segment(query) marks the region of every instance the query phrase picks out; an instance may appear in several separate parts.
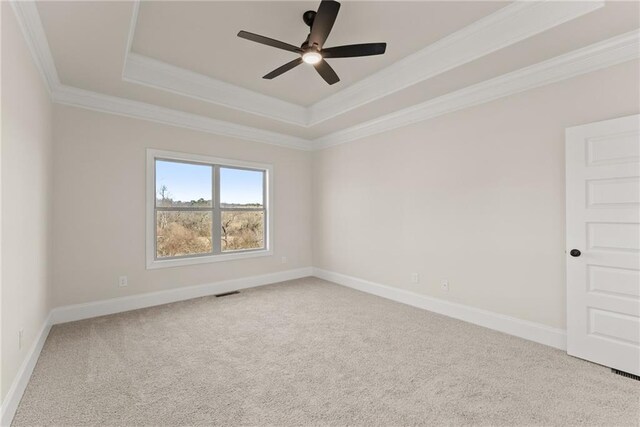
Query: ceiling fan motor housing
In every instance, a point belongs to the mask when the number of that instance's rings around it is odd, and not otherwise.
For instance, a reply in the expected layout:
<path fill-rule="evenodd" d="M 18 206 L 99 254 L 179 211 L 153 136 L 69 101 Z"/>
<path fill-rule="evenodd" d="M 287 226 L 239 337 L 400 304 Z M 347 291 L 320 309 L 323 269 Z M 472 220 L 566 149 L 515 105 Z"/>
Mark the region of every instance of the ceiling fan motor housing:
<path fill-rule="evenodd" d="M 316 15 L 316 11 L 308 10 L 310 11 L 306 11 L 303 15 L 303 20 L 307 26 L 312 27 Z"/>

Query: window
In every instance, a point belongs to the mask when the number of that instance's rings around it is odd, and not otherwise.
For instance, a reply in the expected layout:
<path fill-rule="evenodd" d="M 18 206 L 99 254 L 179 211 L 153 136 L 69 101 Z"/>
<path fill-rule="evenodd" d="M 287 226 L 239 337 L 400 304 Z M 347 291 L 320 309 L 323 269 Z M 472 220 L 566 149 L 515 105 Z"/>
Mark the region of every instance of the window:
<path fill-rule="evenodd" d="M 271 217 L 269 210 L 271 166 L 266 165 L 148 149 L 147 154 L 147 268 L 169 267 L 257 256 L 271 255 L 270 232 Z"/>

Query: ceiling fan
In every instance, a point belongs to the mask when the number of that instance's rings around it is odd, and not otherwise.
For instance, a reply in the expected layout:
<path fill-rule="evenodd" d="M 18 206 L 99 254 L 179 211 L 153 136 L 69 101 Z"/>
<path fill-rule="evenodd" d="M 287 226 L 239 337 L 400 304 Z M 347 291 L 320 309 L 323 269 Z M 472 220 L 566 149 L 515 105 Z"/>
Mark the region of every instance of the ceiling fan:
<path fill-rule="evenodd" d="M 286 72 L 303 63 L 312 64 L 323 79 L 330 85 L 337 83 L 340 79 L 330 65 L 326 62 L 324 58 L 341 58 L 367 56 L 384 54 L 386 49 L 386 43 L 371 43 L 348 45 L 325 48 L 323 46 L 334 24 L 341 4 L 332 0 L 322 0 L 317 11 L 306 11 L 303 15 L 303 20 L 310 28 L 310 33 L 300 47 L 295 46 L 287 43 L 245 31 L 239 31 L 238 37 L 295 53 L 301 56 L 291 61 L 263 76 L 264 79 L 272 79 Z"/>

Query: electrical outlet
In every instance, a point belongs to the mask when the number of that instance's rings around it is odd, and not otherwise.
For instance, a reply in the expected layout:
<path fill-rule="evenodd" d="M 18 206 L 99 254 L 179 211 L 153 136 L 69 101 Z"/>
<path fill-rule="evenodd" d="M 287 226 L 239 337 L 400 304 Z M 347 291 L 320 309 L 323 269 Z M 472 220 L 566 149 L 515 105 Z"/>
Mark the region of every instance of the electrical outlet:
<path fill-rule="evenodd" d="M 21 329 L 17 332 L 19 332 L 18 341 L 18 348 L 19 350 L 22 349 L 23 343 L 23 339 L 24 331 L 25 330 Z"/>
<path fill-rule="evenodd" d="M 416 284 L 419 283 L 419 274 L 417 273 L 412 273 L 411 278 L 411 282 L 412 284 Z"/>
<path fill-rule="evenodd" d="M 442 280 L 440 284 L 441 288 L 444 292 L 449 292 L 449 281 L 447 280 Z"/>
<path fill-rule="evenodd" d="M 288 261 L 287 257 L 285 256 L 284 255 L 281 259 L 281 263 L 284 264 L 286 264 Z"/>
<path fill-rule="evenodd" d="M 119 287 L 124 287 L 128 286 L 128 280 L 127 276 L 120 276 L 119 279 L 118 283 Z"/>

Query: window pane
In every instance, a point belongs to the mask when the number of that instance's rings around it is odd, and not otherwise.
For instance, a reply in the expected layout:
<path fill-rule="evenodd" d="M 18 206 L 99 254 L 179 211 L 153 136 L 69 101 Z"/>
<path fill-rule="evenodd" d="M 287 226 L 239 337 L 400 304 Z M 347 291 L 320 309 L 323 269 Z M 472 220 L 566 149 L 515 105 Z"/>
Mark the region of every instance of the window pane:
<path fill-rule="evenodd" d="M 212 227 L 212 216 L 211 212 L 188 211 L 156 211 L 157 241 L 157 258 L 199 254 L 203 254 L 212 252 L 212 239 L 211 235 Z"/>
<path fill-rule="evenodd" d="M 206 165 L 192 164 L 172 161 L 160 160 L 156 160 L 156 206 L 161 207 L 212 207 L 212 166 Z"/>
<path fill-rule="evenodd" d="M 223 211 L 221 216 L 222 222 L 222 237 L 221 241 L 222 251 L 228 251 L 264 248 L 264 211 Z"/>
<path fill-rule="evenodd" d="M 245 208 L 261 208 L 263 205 L 263 188 L 264 172 L 260 171 L 237 169 L 220 167 L 220 197 L 221 207 L 226 208 L 240 209 Z"/>

